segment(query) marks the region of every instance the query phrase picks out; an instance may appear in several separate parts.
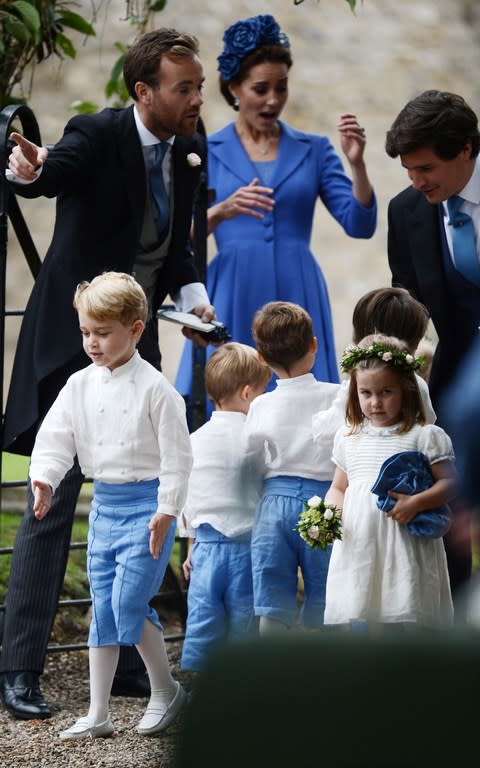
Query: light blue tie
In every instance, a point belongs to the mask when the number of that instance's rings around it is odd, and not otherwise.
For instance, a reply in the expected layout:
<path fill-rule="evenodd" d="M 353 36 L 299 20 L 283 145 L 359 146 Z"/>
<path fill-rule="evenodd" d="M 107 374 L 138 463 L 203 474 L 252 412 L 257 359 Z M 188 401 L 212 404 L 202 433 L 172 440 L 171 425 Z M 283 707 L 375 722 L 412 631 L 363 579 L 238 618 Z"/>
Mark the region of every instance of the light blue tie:
<path fill-rule="evenodd" d="M 449 216 L 449 223 L 452 227 L 452 245 L 456 268 L 467 280 L 480 287 L 480 265 L 476 249 L 475 233 L 472 218 L 466 213 L 460 212 L 460 208 L 464 201 L 463 197 L 457 196 L 453 196 L 447 200 L 447 205 Z"/>
<path fill-rule="evenodd" d="M 163 174 L 162 165 L 164 157 L 169 147 L 169 142 L 160 142 L 155 145 L 155 161 L 150 171 L 150 184 L 154 205 L 154 216 L 158 235 L 160 240 L 163 240 L 167 232 L 169 223 L 169 199 L 165 185 Z"/>

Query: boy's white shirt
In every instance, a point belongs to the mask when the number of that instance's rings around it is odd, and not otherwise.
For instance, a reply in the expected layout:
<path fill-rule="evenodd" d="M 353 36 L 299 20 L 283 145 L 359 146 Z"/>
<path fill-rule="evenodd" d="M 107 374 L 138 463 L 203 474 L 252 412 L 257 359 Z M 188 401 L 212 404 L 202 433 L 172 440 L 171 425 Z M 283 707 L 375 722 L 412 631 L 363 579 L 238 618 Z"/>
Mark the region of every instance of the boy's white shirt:
<path fill-rule="evenodd" d="M 261 486 L 260 478 L 253 467 L 248 465 L 245 457 L 244 430 L 247 417 L 243 413 L 228 411 L 214 411 L 209 421 L 190 435 L 193 455 L 193 465 L 189 480 L 187 498 L 179 527 L 180 535 L 195 538 L 196 528 L 202 524 L 209 524 L 216 530 L 228 537 L 239 536 L 249 532 L 252 528 L 256 505 L 259 499 Z"/>
<path fill-rule="evenodd" d="M 348 392 L 350 380 L 345 378 L 341 383 L 337 396 L 332 404 L 330 408 L 320 411 L 313 416 L 312 423 L 313 437 L 315 441 L 321 441 L 325 432 L 329 432 L 338 422 L 339 417 L 345 419 L 345 410 L 348 397 Z M 427 425 L 436 423 L 436 415 L 431 402 L 428 386 L 424 378 L 415 373 L 415 375 L 424 407 Z"/>
<path fill-rule="evenodd" d="M 38 432 L 31 458 L 29 478 L 48 483 L 55 491 L 77 455 L 82 471 L 86 476 L 108 483 L 127 483 L 159 478 L 158 511 L 176 517 L 183 507 L 192 460 L 184 400 L 161 373 L 140 357 L 137 350 L 129 361 L 112 372 L 107 368 L 92 364 L 71 376 L 48 412 Z"/>
<path fill-rule="evenodd" d="M 281 475 L 296 476 L 323 481 L 331 481 L 335 469 L 331 456 L 335 432 L 343 422 L 343 417 L 339 414 L 337 420 L 333 419 L 322 440 L 314 444 L 312 429 L 312 416 L 320 410 L 330 409 L 341 385 L 317 381 L 311 372 L 297 377 L 277 380 L 275 390 L 259 396 L 251 404 L 246 422 L 245 435 L 248 458 L 255 461 L 264 479 Z"/>

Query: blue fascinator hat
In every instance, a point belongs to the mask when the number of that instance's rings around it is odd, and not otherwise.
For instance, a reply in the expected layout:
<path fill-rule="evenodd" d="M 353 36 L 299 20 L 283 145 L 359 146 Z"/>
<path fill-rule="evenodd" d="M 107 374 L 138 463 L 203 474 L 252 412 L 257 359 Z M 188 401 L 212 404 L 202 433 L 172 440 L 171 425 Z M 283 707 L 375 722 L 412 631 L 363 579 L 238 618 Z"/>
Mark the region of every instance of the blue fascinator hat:
<path fill-rule="evenodd" d="M 433 478 L 428 457 L 418 451 L 405 451 L 393 455 L 384 462 L 371 491 L 378 496 L 376 504 L 379 509 L 386 513 L 394 507 L 396 500 L 387 495 L 389 490 L 404 494 L 411 495 L 425 490 L 433 484 Z M 447 504 L 437 508 L 418 513 L 406 526 L 411 535 L 433 538 L 440 538 L 449 530 L 451 523 L 451 513 Z"/>
<path fill-rule="evenodd" d="M 289 49 L 290 45 L 287 35 L 280 31 L 280 26 L 271 14 L 252 17 L 239 21 L 227 28 L 223 36 L 224 48 L 222 53 L 217 57 L 218 67 L 217 67 L 223 81 L 229 81 L 237 75 L 240 68 L 241 61 L 251 52 L 260 46 L 266 44 L 275 44 Z"/>

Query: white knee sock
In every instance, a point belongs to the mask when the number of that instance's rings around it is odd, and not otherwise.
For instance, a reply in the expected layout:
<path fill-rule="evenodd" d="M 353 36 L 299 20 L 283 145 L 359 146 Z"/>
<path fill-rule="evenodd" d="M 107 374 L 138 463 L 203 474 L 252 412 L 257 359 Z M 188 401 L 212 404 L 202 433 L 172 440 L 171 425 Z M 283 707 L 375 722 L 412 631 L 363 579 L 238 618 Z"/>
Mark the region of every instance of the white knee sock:
<path fill-rule="evenodd" d="M 108 717 L 110 691 L 118 662 L 119 654 L 119 646 L 104 646 L 102 647 L 94 647 L 89 649 L 90 700 L 90 708 L 87 716 L 93 725 L 103 723 Z"/>
<path fill-rule="evenodd" d="M 272 636 L 282 634 L 289 629 L 287 625 L 277 620 L 267 616 L 261 616 L 259 624 L 259 632 L 261 636 Z"/>
<path fill-rule="evenodd" d="M 171 675 L 169 663 L 164 640 L 163 632 L 150 621 L 146 618 L 141 640 L 136 647 L 145 664 L 150 681 L 151 691 L 151 696 L 149 704 L 169 704 L 177 691 L 177 686 Z"/>

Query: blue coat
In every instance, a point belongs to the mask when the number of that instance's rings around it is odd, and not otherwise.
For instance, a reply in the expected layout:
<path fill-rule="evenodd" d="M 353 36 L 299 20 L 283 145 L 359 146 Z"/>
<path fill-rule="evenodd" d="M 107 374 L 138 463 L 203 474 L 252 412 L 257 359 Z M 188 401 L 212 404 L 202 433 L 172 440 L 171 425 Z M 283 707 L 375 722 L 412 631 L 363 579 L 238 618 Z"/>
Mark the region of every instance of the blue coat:
<path fill-rule="evenodd" d="M 218 316 L 227 326 L 235 341 L 252 344 L 251 323 L 255 311 L 268 301 L 277 300 L 293 301 L 304 307 L 311 314 L 319 347 L 314 373 L 319 380 L 338 382 L 338 374 L 328 293 L 323 274 L 310 249 L 315 206 L 318 197 L 350 237 L 369 238 L 374 234 L 376 223 L 376 200 L 368 209 L 359 204 L 352 195 L 352 183 L 345 173 L 341 161 L 327 137 L 304 133 L 282 122 L 278 153 L 271 180 L 261 183 L 274 188 L 275 208 L 260 220 L 247 215 L 241 215 L 219 224 L 214 233 L 218 252 L 208 268 L 207 287 Z M 216 201 L 224 200 L 239 187 L 247 185 L 262 173 L 248 157 L 232 123 L 209 138 L 209 187 L 216 191 Z M 177 384 L 180 392 L 185 393 L 190 389 L 189 354 L 183 358 Z"/>

